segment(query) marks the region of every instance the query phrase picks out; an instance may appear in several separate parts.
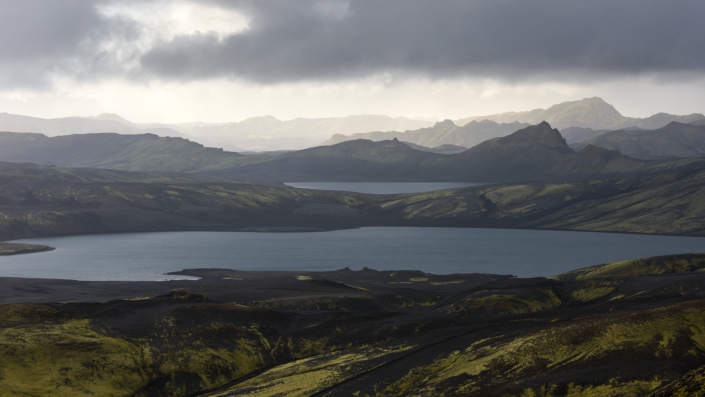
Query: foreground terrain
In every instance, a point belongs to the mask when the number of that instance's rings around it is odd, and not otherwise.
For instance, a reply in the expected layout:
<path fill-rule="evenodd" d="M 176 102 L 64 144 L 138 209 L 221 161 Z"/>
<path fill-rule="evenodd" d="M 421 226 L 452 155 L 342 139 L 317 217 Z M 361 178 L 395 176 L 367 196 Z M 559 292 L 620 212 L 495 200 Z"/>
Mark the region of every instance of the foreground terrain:
<path fill-rule="evenodd" d="M 703 390 L 702 366 L 705 362 L 705 253 L 618 262 L 582 269 L 549 278 L 520 279 L 509 276 L 473 274 L 436 275 L 413 271 L 340 270 L 333 272 L 248 272 L 213 269 L 186 270 L 178 273 L 200 277 L 199 281 L 141 282 L 85 282 L 32 279 L 0 279 L 0 335 L 0 395 L 196 396 L 644 396 L 654 391 L 657 396 L 693 395 L 682 391 Z"/>

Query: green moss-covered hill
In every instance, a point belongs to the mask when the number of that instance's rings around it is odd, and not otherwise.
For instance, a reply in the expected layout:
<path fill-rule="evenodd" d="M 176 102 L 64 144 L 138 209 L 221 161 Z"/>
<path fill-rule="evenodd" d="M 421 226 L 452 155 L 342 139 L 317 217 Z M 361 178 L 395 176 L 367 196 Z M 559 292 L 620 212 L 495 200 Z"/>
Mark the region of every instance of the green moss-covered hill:
<path fill-rule="evenodd" d="M 151 174 L 109 170 L 63 168 L 28 164 L 0 163 L 0 239 L 7 240 L 35 236 L 115 232 L 198 230 L 323 230 L 373 226 L 431 226 L 519 228 L 699 235 L 705 235 L 705 160 L 685 159 L 680 161 L 651 165 L 644 172 L 616 177 L 576 182 L 490 185 L 413 194 L 379 195 L 296 189 L 273 183 L 256 183 L 187 174 Z"/>
<path fill-rule="evenodd" d="M 28 253 L 48 251 L 53 249 L 53 248 L 43 245 L 14 243 L 0 242 L 0 255 L 12 255 Z"/>
<path fill-rule="evenodd" d="M 36 303 L 0 304 L 0 394 L 10 396 L 362 396 L 637 396 L 685 396 L 685 390 L 703 390 L 702 370 L 692 372 L 705 364 L 705 254 L 694 254 L 635 260 L 597 266 L 549 278 L 519 279 L 506 276 L 460 274 L 443 276 L 409 271 L 342 270 L 334 272 L 249 272 L 209 269 L 182 272 L 201 277 L 199 281 L 159 283 L 134 283 L 142 292 L 128 299 L 106 300 L 106 292 L 90 282 L 73 282 L 71 290 L 80 292 L 81 300 L 70 303 L 49 303 L 52 293 L 34 293 Z M 13 280 L 15 286 L 50 281 Z"/>
<path fill-rule="evenodd" d="M 243 158 L 240 154 L 207 147 L 183 138 L 160 137 L 153 134 L 124 135 L 115 133 L 103 133 L 83 134 L 48 137 L 42 134 L 26 133 L 0 132 L 0 161 L 15 162 L 28 162 L 45 165 L 55 165 L 67 167 L 87 167 L 134 171 L 189 172 L 203 171 L 231 167 Z"/>

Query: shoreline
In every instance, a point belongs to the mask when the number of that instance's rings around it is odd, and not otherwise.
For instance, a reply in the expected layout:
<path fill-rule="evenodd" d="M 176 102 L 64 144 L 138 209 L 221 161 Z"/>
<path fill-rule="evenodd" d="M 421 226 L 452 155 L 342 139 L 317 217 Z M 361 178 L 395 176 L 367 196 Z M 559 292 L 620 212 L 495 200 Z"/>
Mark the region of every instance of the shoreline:
<path fill-rule="evenodd" d="M 424 224 L 380 224 L 358 225 L 347 227 L 324 227 L 272 226 L 229 228 L 218 227 L 210 228 L 176 229 L 165 230 L 161 229 L 149 230 L 119 231 L 110 231 L 100 232 L 47 234 L 18 237 L 11 237 L 0 240 L 0 244 L 25 244 L 23 243 L 13 243 L 13 241 L 41 238 L 72 237 L 77 236 L 110 235 L 156 233 L 199 232 L 248 233 L 279 233 L 283 234 L 296 233 L 315 233 L 383 227 L 388 228 L 426 228 L 459 229 L 515 230 L 591 233 L 651 236 L 680 237 L 705 238 L 705 235 L 693 234 L 648 233 L 642 232 L 616 231 L 549 228 L 508 227 L 504 225 L 498 226 L 485 225 L 479 226 L 462 226 L 451 224 L 433 224 L 425 225 Z M 52 251 L 55 247 L 43 246 L 47 249 L 20 253 L 28 253 Z M 0 253 L 0 255 L 15 255 Z"/>
<path fill-rule="evenodd" d="M 55 250 L 57 248 L 49 246 L 33 244 L 17 243 L 8 242 L 4 241 L 0 241 L 0 256 L 7 256 L 27 254 L 42 252 L 46 252 Z"/>

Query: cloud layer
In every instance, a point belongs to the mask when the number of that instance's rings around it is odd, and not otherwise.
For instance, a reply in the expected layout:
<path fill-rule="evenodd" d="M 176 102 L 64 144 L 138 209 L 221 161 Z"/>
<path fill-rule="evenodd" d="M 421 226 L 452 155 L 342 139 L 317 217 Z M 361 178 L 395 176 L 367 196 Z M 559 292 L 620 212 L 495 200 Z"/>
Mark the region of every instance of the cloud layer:
<path fill-rule="evenodd" d="M 128 16 L 100 12 L 115 2 L 70 0 L 51 1 L 7 0 L 0 3 L 0 87 L 46 87 L 53 78 L 96 79 L 107 77 L 184 82 L 224 77 L 266 84 L 305 81 L 352 79 L 378 74 L 411 75 L 432 78 L 479 77 L 497 78 L 508 81 L 586 80 L 641 74 L 705 74 L 705 26 L 700 19 L 705 13 L 705 2 L 692 0 L 599 0 L 583 1 L 537 0 L 529 1 L 407 0 L 278 0 L 224 1 L 198 2 L 243 15 L 248 22 L 247 29 L 222 32 L 204 29 L 164 37 L 149 31 L 150 27 Z M 122 7 L 141 7 L 148 1 L 119 2 Z M 145 45 L 144 36 L 156 37 Z"/>

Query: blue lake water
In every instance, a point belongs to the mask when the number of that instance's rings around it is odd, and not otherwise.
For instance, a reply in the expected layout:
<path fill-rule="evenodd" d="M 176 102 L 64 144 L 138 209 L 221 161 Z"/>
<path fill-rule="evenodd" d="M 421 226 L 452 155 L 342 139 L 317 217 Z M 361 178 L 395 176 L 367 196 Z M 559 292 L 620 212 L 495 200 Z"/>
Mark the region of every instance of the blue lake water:
<path fill-rule="evenodd" d="M 513 274 L 521 277 L 550 276 L 575 269 L 607 262 L 650 256 L 680 253 L 705 252 L 705 238 L 529 230 L 435 228 L 371 227 L 362 229 L 307 233 L 201 232 L 179 232 L 100 235 L 24 239 L 17 242 L 43 244 L 58 248 L 49 252 L 0 257 L 0 276 L 54 278 L 82 280 L 163 280 L 183 277 L 167 276 L 163 273 L 190 268 L 223 268 L 245 270 L 276 270 L 313 271 L 336 270 L 344 267 L 359 270 L 366 266 L 378 270 L 412 269 L 439 274 L 477 273 Z"/>
<path fill-rule="evenodd" d="M 435 182 L 291 182 L 284 184 L 292 187 L 319 190 L 326 190 L 343 191 L 373 194 L 394 194 L 415 193 L 447 189 L 473 186 L 486 185 L 486 183 Z"/>

